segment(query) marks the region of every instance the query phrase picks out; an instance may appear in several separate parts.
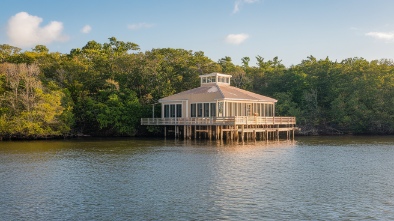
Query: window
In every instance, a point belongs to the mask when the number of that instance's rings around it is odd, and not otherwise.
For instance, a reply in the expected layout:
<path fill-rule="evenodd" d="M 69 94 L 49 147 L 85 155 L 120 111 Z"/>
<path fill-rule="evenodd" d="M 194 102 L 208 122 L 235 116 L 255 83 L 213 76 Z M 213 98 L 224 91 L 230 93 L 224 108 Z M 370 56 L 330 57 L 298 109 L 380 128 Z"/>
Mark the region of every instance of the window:
<path fill-rule="evenodd" d="M 210 115 L 211 117 L 215 117 L 216 115 L 216 103 L 210 103 Z"/>
<path fill-rule="evenodd" d="M 169 118 L 170 117 L 169 110 L 169 105 L 164 105 L 164 116 L 165 118 Z"/>
<path fill-rule="evenodd" d="M 218 78 L 218 82 L 227 83 L 228 83 L 228 79 L 230 78 L 226 77 L 223 77 L 219 76 Z"/>
<path fill-rule="evenodd" d="M 265 107 L 265 114 L 268 118 L 269 117 L 273 116 L 273 105 L 271 104 L 266 104 Z"/>
<path fill-rule="evenodd" d="M 219 102 L 218 105 L 218 111 L 219 117 L 222 117 L 223 115 L 223 102 Z"/>
<path fill-rule="evenodd" d="M 196 104 L 194 103 L 192 104 L 191 105 L 191 117 L 196 117 Z"/>
<path fill-rule="evenodd" d="M 203 109 L 202 103 L 198 103 L 197 105 L 197 109 L 198 113 L 197 117 L 202 117 Z"/>
<path fill-rule="evenodd" d="M 170 106 L 170 117 L 175 117 L 175 106 L 176 105 L 172 104 Z"/>
<path fill-rule="evenodd" d="M 176 117 L 182 117 L 182 105 L 180 104 L 176 104 Z"/>
<path fill-rule="evenodd" d="M 204 103 L 204 117 L 209 117 L 209 103 Z"/>
<path fill-rule="evenodd" d="M 247 104 L 246 107 L 246 116 L 251 116 L 252 115 L 251 111 L 252 107 L 251 108 L 252 105 L 251 104 Z"/>

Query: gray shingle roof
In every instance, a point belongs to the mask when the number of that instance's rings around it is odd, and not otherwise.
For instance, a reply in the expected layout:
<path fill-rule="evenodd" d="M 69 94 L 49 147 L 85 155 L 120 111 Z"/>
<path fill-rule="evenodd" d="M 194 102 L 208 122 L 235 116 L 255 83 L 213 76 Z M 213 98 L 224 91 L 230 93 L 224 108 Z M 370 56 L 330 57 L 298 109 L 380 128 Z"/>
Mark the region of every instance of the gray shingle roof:
<path fill-rule="evenodd" d="M 248 91 L 238 88 L 225 84 L 218 84 L 212 83 L 214 84 L 206 84 L 200 87 L 185 91 L 163 98 L 158 101 L 162 102 L 164 101 L 181 100 L 185 100 L 190 99 L 191 96 L 205 96 L 203 94 L 214 93 L 216 99 L 233 100 L 246 100 L 266 102 L 277 102 L 277 100 L 266 96 L 261 95 Z"/>

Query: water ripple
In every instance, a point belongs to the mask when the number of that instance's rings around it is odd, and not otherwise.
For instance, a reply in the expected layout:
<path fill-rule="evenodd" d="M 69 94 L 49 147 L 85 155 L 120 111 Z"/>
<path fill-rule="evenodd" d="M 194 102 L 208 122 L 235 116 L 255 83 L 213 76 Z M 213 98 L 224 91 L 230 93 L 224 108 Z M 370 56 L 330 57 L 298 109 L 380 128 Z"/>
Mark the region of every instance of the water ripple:
<path fill-rule="evenodd" d="M 372 140 L 344 140 L 328 137 L 330 138 L 302 138 L 294 142 L 237 144 L 203 141 L 140 140 L 133 139 L 30 142 L 0 143 L 0 220 L 387 220 L 394 219 L 394 139 Z"/>

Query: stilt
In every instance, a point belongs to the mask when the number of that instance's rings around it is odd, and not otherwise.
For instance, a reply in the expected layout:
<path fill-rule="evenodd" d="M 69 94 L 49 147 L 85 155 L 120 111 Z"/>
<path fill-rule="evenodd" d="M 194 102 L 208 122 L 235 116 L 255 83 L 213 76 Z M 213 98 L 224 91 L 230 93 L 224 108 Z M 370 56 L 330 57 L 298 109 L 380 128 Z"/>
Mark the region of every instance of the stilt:
<path fill-rule="evenodd" d="M 216 126 L 216 135 L 218 141 L 220 138 L 220 127 L 218 126 Z"/>
<path fill-rule="evenodd" d="M 292 130 L 292 139 L 294 142 L 294 127 Z"/>
<path fill-rule="evenodd" d="M 269 133 L 267 128 L 266 133 L 266 140 L 268 143 L 269 137 Z"/>
<path fill-rule="evenodd" d="M 256 130 L 253 130 L 253 133 L 252 138 L 255 142 L 256 140 Z"/>
<path fill-rule="evenodd" d="M 244 142 L 244 125 L 242 125 L 241 128 L 241 141 Z"/>
<path fill-rule="evenodd" d="M 287 130 L 286 133 L 286 140 L 289 140 L 289 130 Z"/>

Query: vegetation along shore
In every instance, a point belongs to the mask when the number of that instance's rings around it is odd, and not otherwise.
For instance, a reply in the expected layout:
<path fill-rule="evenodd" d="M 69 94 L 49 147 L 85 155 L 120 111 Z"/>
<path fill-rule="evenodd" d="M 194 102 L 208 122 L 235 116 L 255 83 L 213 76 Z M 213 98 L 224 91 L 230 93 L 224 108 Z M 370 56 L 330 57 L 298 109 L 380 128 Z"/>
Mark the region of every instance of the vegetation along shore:
<path fill-rule="evenodd" d="M 319 60 L 311 55 L 297 64 L 286 68 L 278 57 L 267 60 L 260 56 L 256 56 L 257 64 L 250 64 L 250 57 L 243 57 L 241 65 L 235 65 L 229 56 L 215 61 L 209 58 L 201 51 L 192 51 L 183 49 L 163 48 L 142 52 L 137 44 L 130 42 L 122 42 L 111 36 L 108 43 L 89 42 L 81 48 L 72 49 L 68 54 L 50 52 L 46 46 L 38 45 L 30 51 L 23 51 L 19 48 L 4 44 L 0 44 L 0 139 L 34 139 L 83 135 L 98 136 L 138 136 L 157 135 L 161 133 L 157 128 L 140 126 L 140 117 L 152 117 L 152 105 L 156 108 L 155 113 L 156 117 L 160 117 L 160 106 L 155 104 L 161 98 L 199 86 L 199 74 L 218 72 L 232 75 L 231 85 L 277 99 L 276 116 L 295 116 L 301 134 L 309 135 L 330 134 L 394 134 L 394 61 L 386 59 L 368 61 L 362 58 L 350 58 L 339 61 L 332 61 L 328 58 Z"/>

